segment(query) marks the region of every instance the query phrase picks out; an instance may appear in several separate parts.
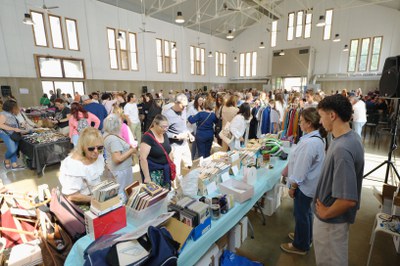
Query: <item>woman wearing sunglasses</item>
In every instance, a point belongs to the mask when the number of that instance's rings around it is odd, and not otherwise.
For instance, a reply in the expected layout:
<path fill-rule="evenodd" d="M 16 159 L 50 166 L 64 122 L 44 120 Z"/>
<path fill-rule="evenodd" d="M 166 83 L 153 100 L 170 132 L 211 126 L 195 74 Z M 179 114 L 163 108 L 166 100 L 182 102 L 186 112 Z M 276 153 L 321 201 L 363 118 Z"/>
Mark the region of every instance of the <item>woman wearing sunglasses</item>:
<path fill-rule="evenodd" d="M 104 143 L 106 150 L 106 162 L 107 166 L 113 175 L 116 179 L 117 183 L 120 184 L 119 193 L 121 199 L 125 202 L 127 198 L 125 194 L 124 189 L 133 182 L 133 176 L 132 167 L 133 159 L 132 155 L 135 153 L 136 149 L 128 143 L 122 138 L 120 134 L 122 125 L 122 120 L 120 115 L 116 114 L 110 114 L 104 121 Z"/>
<path fill-rule="evenodd" d="M 90 196 L 92 188 L 101 182 L 101 176 L 103 175 L 105 163 L 102 154 L 104 147 L 102 134 L 96 128 L 88 127 L 81 132 L 77 145 L 67 158 L 64 159 L 61 164 L 59 180 L 62 187 L 62 193 L 70 200 L 77 203 L 86 203 L 90 202 L 91 198 Z"/>

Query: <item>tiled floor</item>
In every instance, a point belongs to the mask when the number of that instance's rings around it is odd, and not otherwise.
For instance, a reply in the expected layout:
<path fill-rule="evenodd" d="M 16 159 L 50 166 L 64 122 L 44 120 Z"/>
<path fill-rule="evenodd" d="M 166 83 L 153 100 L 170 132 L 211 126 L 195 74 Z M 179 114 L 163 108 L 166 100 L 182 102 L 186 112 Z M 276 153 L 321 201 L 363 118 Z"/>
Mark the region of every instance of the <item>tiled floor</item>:
<path fill-rule="evenodd" d="M 266 265 L 280 265 L 284 266 L 297 265 L 304 265 L 311 266 L 316 264 L 312 248 L 307 256 L 289 255 L 280 250 L 279 245 L 289 241 L 287 234 L 293 231 L 294 226 L 293 211 L 293 200 L 284 195 L 281 206 L 271 217 L 267 217 L 267 225 L 263 227 L 259 217 L 254 213 L 250 211 L 249 216 L 255 229 L 255 240 L 248 238 L 244 243 L 241 250 L 252 258 L 256 258 Z M 356 223 L 350 227 L 349 265 L 365 265 L 366 263 L 369 250 L 369 240 L 375 215 L 379 210 L 379 205 L 372 193 L 372 187 L 376 186 L 380 191 L 382 186 L 385 174 L 386 168 L 382 167 L 364 180 L 363 185 L 361 208 L 357 215 Z M 29 170 L 15 171 L 6 171 L 3 164 L 0 165 L 0 176 L 4 184 L 10 189 L 14 189 L 24 192 L 32 191 L 37 189 L 37 185 L 47 183 L 50 188 L 59 186 L 58 176 L 59 165 L 48 166 L 45 170 L 44 176 L 40 178 L 37 177 L 35 171 Z M 383 265 L 387 266 L 392 265 L 400 266 L 400 255 L 396 255 L 392 239 L 387 236 L 378 236 L 376 246 L 371 265 Z M 381 144 L 379 150 L 376 145 L 370 144 L 368 134 L 365 143 L 366 157 L 365 173 L 386 160 L 389 143 L 389 139 L 380 139 Z M 4 156 L 4 144 L 0 144 L 0 160 L 2 163 Z M 138 167 L 134 167 L 135 179 L 138 179 Z M 400 156 L 400 150 L 395 153 Z"/>

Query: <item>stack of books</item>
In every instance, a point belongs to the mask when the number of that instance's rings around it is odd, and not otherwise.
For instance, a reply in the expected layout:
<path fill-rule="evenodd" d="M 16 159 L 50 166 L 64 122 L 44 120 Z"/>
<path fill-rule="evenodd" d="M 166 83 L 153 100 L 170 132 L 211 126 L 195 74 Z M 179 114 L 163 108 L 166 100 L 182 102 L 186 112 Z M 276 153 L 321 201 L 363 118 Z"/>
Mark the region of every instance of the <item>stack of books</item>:
<path fill-rule="evenodd" d="M 109 212 L 122 206 L 123 204 L 119 198 L 118 193 L 120 185 L 112 181 L 103 181 L 92 189 L 92 197 L 90 211 L 96 215 L 99 216 L 103 215 Z"/>
<path fill-rule="evenodd" d="M 175 204 L 170 204 L 168 207 L 169 211 L 175 211 L 174 217 L 184 223 L 192 227 L 195 227 L 205 222 L 205 220 L 211 216 L 210 209 L 209 205 L 192 198 L 184 197 L 179 201 Z"/>
<path fill-rule="evenodd" d="M 129 196 L 127 201 L 126 206 L 130 208 L 138 211 L 143 210 L 159 202 L 165 198 L 170 190 L 161 187 L 154 183 L 150 183 L 148 184 L 141 184 L 143 185 L 135 184 L 137 185 L 132 184 L 132 187 L 126 192 Z"/>

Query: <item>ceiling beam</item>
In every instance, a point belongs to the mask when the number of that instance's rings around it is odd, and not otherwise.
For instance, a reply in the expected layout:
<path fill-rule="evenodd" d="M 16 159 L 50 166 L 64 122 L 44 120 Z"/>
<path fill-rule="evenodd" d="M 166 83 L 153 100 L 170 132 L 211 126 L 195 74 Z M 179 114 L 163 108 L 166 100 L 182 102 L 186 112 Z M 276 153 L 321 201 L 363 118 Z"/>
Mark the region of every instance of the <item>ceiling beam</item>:
<path fill-rule="evenodd" d="M 201 21 L 196 22 L 194 23 L 188 24 L 185 26 L 189 28 L 192 27 L 199 25 L 197 24 L 202 24 L 206 23 L 222 18 L 234 15 L 236 13 L 234 12 L 228 12 L 224 14 L 219 16 L 217 14 L 215 17 L 211 18 Z"/>
<path fill-rule="evenodd" d="M 263 5 L 260 5 L 262 4 L 258 1 L 254 0 L 252 2 L 256 4 L 258 6 L 265 9 L 271 14 L 276 17 L 281 18 L 282 16 L 282 15 L 277 13 L 271 9 Z"/>
<path fill-rule="evenodd" d="M 179 5 L 187 1 L 188 0 L 182 0 L 175 2 L 176 3 L 163 7 L 165 6 L 160 7 L 155 11 L 151 12 L 146 15 L 151 16 L 152 16 L 158 13 L 166 10 Z"/>

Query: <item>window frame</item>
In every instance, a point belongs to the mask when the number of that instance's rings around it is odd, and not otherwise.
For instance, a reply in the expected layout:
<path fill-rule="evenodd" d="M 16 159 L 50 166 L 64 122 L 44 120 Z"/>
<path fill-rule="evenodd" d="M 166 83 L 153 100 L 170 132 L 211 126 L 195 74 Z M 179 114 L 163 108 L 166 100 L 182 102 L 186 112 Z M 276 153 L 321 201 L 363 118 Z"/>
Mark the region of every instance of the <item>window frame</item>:
<path fill-rule="evenodd" d="M 41 45 L 37 44 L 36 34 L 35 33 L 35 25 L 32 25 L 32 30 L 34 38 L 34 42 L 35 46 L 40 47 L 49 47 L 49 40 L 47 34 L 47 28 L 45 19 L 44 12 L 42 12 L 34 10 L 30 10 L 30 14 L 32 19 L 33 19 L 32 13 L 34 13 L 41 14 L 43 23 L 44 35 L 45 35 L 46 45 Z"/>
<path fill-rule="evenodd" d="M 117 49 L 119 56 L 120 61 L 119 68 L 121 70 L 125 71 L 129 71 L 130 69 L 130 58 L 129 56 L 130 52 L 128 48 L 129 43 L 128 42 L 128 38 L 127 31 L 119 29 L 117 31 L 117 35 L 114 37 L 116 37 Z M 122 42 L 117 40 L 119 33 L 124 34 L 125 49 L 122 49 L 121 47 L 123 43 Z M 127 54 L 126 55 L 127 63 L 127 67 L 125 68 L 123 68 L 123 53 Z"/>
<path fill-rule="evenodd" d="M 347 72 L 356 72 L 357 70 L 358 62 L 358 58 L 360 43 L 360 39 L 356 38 L 358 39 L 351 39 L 350 42 L 349 52 L 347 68 Z M 354 70 L 349 70 L 350 62 L 351 53 L 353 44 L 353 41 L 357 41 L 357 47 L 354 66 Z"/>
<path fill-rule="evenodd" d="M 255 77 L 257 74 L 257 56 L 258 56 L 256 51 L 252 51 L 250 52 L 244 52 L 239 54 L 239 77 Z M 253 62 L 253 60 L 255 57 L 255 62 Z M 247 72 L 249 72 L 249 75 L 247 75 Z M 249 62 L 246 61 L 248 61 L 247 59 L 249 58 Z M 255 69 L 253 68 L 255 65 Z M 243 69 L 243 73 L 241 73 L 242 71 Z M 249 70 L 248 68 L 249 66 Z"/>
<path fill-rule="evenodd" d="M 191 69 L 190 71 L 191 75 L 200 76 L 204 76 L 206 75 L 205 66 L 205 48 L 203 48 L 199 46 L 190 45 L 189 50 L 190 65 Z M 192 56 L 192 49 L 193 51 L 193 59 Z M 204 73 L 201 73 L 203 69 Z"/>
<path fill-rule="evenodd" d="M 332 38 L 332 29 L 333 21 L 334 9 L 332 8 L 325 10 L 325 26 L 323 27 L 322 36 L 322 40 L 324 41 L 333 39 Z M 331 16 L 331 20 L 329 26 L 329 38 L 325 38 L 327 27 L 327 15 L 330 10 L 332 12 Z"/>
<path fill-rule="evenodd" d="M 48 17 L 47 15 L 49 25 L 51 40 L 52 44 L 52 48 L 56 49 L 65 50 L 66 48 L 64 41 L 63 31 L 62 18 L 61 16 L 56 15 L 52 14 L 48 14 Z M 62 47 L 55 47 L 54 44 L 53 31 L 51 23 L 50 17 L 58 18 L 59 22 L 61 35 Z"/>
<path fill-rule="evenodd" d="M 75 51 L 80 51 L 79 33 L 78 30 L 78 24 L 76 19 L 73 19 L 68 17 L 64 17 L 65 28 L 65 32 L 67 37 L 68 50 Z M 77 43 L 77 49 L 72 49 L 70 46 L 70 37 L 68 31 L 67 20 L 72 21 L 74 22 L 75 26 L 75 32 Z"/>
<path fill-rule="evenodd" d="M 40 80 L 42 87 L 42 92 L 45 93 L 43 90 L 43 82 L 52 82 L 53 87 L 53 91 L 57 91 L 56 90 L 55 82 L 70 82 L 72 83 L 73 91 L 74 94 L 72 94 L 72 97 L 75 93 L 76 92 L 75 87 L 75 82 L 81 82 L 83 84 L 84 92 L 86 91 L 85 82 L 84 80 L 75 80 L 73 79 L 69 80 L 65 80 L 49 79 L 45 78 L 47 79 L 42 79 Z"/>
<path fill-rule="evenodd" d="M 311 38 L 312 30 L 312 25 L 313 13 L 311 12 L 305 12 L 304 29 L 303 37 L 304 39 L 308 39 Z M 308 25 L 310 29 L 309 34 L 308 38 L 307 36 L 306 38 L 307 27 Z M 310 14 L 310 21 L 311 22 L 307 23 L 307 18 Z"/>
<path fill-rule="evenodd" d="M 271 47 L 276 47 L 277 43 L 277 39 L 278 25 L 278 20 L 274 20 L 273 22 L 272 20 L 271 27 Z M 276 25 L 274 28 L 274 24 Z M 274 43 L 273 41 L 274 39 Z"/>
<path fill-rule="evenodd" d="M 137 40 L 137 33 L 127 31 L 128 35 L 127 34 L 128 38 L 129 56 L 128 60 L 129 62 L 130 67 L 129 68 L 130 71 L 139 71 L 138 51 Z M 132 52 L 131 47 L 131 40 L 130 36 L 133 35 L 135 40 L 135 50 L 136 51 Z M 133 69 L 132 62 L 132 54 L 134 54 L 137 67 L 137 69 Z"/>
<path fill-rule="evenodd" d="M 305 26 L 304 24 L 305 20 L 305 12 L 302 10 L 298 10 L 295 15 L 296 19 L 295 28 L 295 32 L 294 37 L 297 38 L 301 38 L 303 37 L 303 33 Z M 299 25 L 299 14 L 302 14 L 301 22 Z M 298 35 L 298 30 L 300 33 L 299 37 Z M 300 27 L 300 30 L 297 29 Z"/>
<path fill-rule="evenodd" d="M 216 51 L 215 54 L 215 61 L 216 73 L 216 77 L 226 77 L 226 58 L 227 54 L 223 52 L 219 51 Z"/>
<path fill-rule="evenodd" d="M 34 54 L 34 60 L 36 68 L 37 76 L 37 77 L 41 79 L 53 79 L 58 81 L 63 80 L 79 80 L 77 81 L 85 80 L 86 78 L 85 64 L 84 59 L 80 58 L 76 58 L 59 56 L 52 56 L 40 54 Z M 62 77 L 58 77 L 42 76 L 41 74 L 39 60 L 41 58 L 46 58 L 59 59 L 61 64 Z M 70 78 L 72 77 L 66 77 L 65 75 L 65 71 L 63 62 L 64 60 L 77 61 L 83 62 L 82 63 L 83 78 L 76 77 Z"/>
<path fill-rule="evenodd" d="M 286 40 L 288 41 L 292 41 L 294 39 L 295 33 L 295 25 L 294 27 L 295 23 L 295 12 L 291 12 L 289 13 L 288 13 L 287 30 L 287 36 Z M 291 26 L 290 25 L 290 16 L 293 15 L 293 22 Z M 290 40 L 289 38 L 289 33 L 291 29 L 292 35 Z"/>
<path fill-rule="evenodd" d="M 380 36 L 375 36 L 372 38 L 372 42 L 370 56 L 370 60 L 369 71 L 378 71 L 379 69 L 380 61 L 382 49 L 383 38 L 384 39 L 383 35 Z M 374 52 L 375 40 L 376 38 L 380 38 L 381 40 L 380 49 L 378 55 L 377 63 L 377 67 L 376 69 L 372 69 L 371 67 L 372 63 L 372 59 L 374 55 L 373 50 Z"/>
<path fill-rule="evenodd" d="M 358 61 L 357 68 L 358 72 L 364 72 L 368 71 L 369 67 L 370 50 L 371 48 L 371 37 L 364 37 L 360 39 L 360 43 L 358 53 Z M 366 57 L 366 61 L 365 68 L 364 70 L 360 70 L 361 56 L 365 56 L 361 54 L 362 52 L 363 42 L 364 40 L 368 40 L 369 41 L 368 46 L 369 47 L 365 50 L 367 51 Z"/>
<path fill-rule="evenodd" d="M 118 50 L 118 46 L 116 38 L 117 38 L 116 36 L 117 30 L 114 28 L 107 27 L 106 29 L 107 37 L 107 46 L 109 59 L 110 69 L 113 70 L 119 70 L 119 63 Z M 114 37 L 113 39 L 115 47 L 116 64 L 116 68 L 113 68 L 112 65 L 111 61 L 110 50 L 114 50 L 111 48 L 110 49 L 109 43 L 110 43 L 108 31 L 111 30 L 114 32 Z"/>

